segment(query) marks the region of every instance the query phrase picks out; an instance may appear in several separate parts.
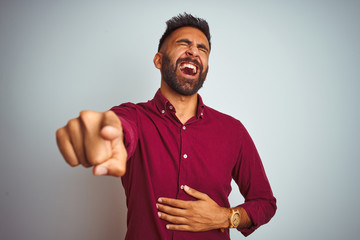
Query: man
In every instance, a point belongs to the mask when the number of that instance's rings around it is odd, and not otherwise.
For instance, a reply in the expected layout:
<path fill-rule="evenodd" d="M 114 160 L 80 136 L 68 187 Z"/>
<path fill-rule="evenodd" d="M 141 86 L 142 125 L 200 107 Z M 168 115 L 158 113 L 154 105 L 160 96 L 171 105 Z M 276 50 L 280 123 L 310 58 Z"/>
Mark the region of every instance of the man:
<path fill-rule="evenodd" d="M 59 149 L 67 163 L 73 166 L 81 164 L 85 167 L 93 167 L 93 175 L 109 175 L 121 177 L 127 198 L 128 214 L 127 222 L 128 230 L 125 239 L 229 239 L 229 228 L 236 228 L 246 236 L 271 219 L 276 210 L 276 200 L 273 195 L 259 156 L 249 134 L 238 120 L 207 107 L 197 93 L 206 79 L 210 49 L 210 32 L 206 21 L 185 13 L 172 18 L 167 23 L 167 28 L 159 43 L 158 52 L 154 58 L 154 65 L 161 71 L 161 85 L 153 100 L 143 103 L 135 104 L 129 103 L 123 104 L 103 113 L 88 111 L 81 112 L 79 117 L 69 121 L 67 125 L 57 131 L 57 140 Z M 228 200 L 232 178 L 236 181 L 245 200 L 243 204 L 230 208 Z"/>

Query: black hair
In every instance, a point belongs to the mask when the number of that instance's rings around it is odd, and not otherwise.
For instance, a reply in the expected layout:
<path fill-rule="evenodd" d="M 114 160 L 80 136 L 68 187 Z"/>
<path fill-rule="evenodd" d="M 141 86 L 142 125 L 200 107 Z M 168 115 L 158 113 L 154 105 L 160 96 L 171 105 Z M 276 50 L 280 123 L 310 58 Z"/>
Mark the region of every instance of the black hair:
<path fill-rule="evenodd" d="M 211 48 L 211 38 L 209 26 L 206 20 L 205 20 L 201 18 L 195 17 L 185 12 L 183 13 L 173 17 L 166 22 L 167 26 L 166 30 L 159 41 L 158 50 L 159 51 L 164 42 L 169 35 L 176 30 L 182 27 L 186 27 L 187 26 L 196 28 L 203 32 L 207 39 L 209 44 L 210 50 Z"/>

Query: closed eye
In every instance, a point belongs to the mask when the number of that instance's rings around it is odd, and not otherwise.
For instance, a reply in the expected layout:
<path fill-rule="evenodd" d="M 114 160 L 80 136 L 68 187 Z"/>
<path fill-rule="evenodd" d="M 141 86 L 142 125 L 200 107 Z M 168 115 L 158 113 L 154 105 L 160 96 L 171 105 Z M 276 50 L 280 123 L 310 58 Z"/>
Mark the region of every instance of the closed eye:
<path fill-rule="evenodd" d="M 206 46 L 202 44 L 199 44 L 197 45 L 198 49 L 199 49 L 204 52 L 205 52 L 205 53 L 209 51 L 207 47 Z"/>
<path fill-rule="evenodd" d="M 190 41 L 186 39 L 181 39 L 175 42 L 178 44 L 183 46 L 187 46 L 192 43 L 190 42 L 192 41 Z"/>

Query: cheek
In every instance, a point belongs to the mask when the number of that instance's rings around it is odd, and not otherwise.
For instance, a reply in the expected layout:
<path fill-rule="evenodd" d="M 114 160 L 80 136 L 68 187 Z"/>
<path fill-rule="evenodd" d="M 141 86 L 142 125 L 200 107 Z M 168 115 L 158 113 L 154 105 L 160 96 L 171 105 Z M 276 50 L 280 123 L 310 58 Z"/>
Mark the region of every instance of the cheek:
<path fill-rule="evenodd" d="M 168 56 L 171 56 L 177 58 L 185 54 L 186 53 L 185 49 L 180 48 L 176 48 L 174 49 L 171 51 L 170 51 Z"/>
<path fill-rule="evenodd" d="M 168 56 L 172 65 L 175 65 L 178 59 L 182 58 L 183 56 L 183 54 L 178 52 L 174 53 L 174 52 L 168 55 Z"/>
<path fill-rule="evenodd" d="M 206 70 L 208 67 L 208 59 L 204 59 L 203 61 L 202 59 L 203 69 L 204 70 Z"/>
<path fill-rule="evenodd" d="M 202 62 L 204 66 L 206 65 L 207 67 L 208 63 L 209 57 L 208 55 L 204 53 L 205 54 L 200 54 L 200 57 Z"/>

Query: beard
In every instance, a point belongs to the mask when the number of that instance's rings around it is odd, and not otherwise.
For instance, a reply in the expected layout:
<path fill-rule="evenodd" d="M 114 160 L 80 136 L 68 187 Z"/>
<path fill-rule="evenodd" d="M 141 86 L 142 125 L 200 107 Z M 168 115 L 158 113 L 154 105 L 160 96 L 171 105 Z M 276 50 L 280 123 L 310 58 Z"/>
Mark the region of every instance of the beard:
<path fill-rule="evenodd" d="M 198 92 L 198 90 L 202 87 L 206 77 L 208 70 L 208 66 L 203 73 L 203 66 L 197 61 L 190 58 L 183 58 L 177 60 L 175 66 L 171 65 L 169 57 L 165 54 L 163 54 L 162 59 L 162 64 L 161 71 L 163 79 L 168 85 L 172 89 L 176 92 L 182 95 L 186 96 L 190 96 Z M 199 75 L 197 79 L 192 79 L 181 76 L 177 76 L 176 73 L 180 63 L 184 61 L 194 63 L 199 66 Z"/>

